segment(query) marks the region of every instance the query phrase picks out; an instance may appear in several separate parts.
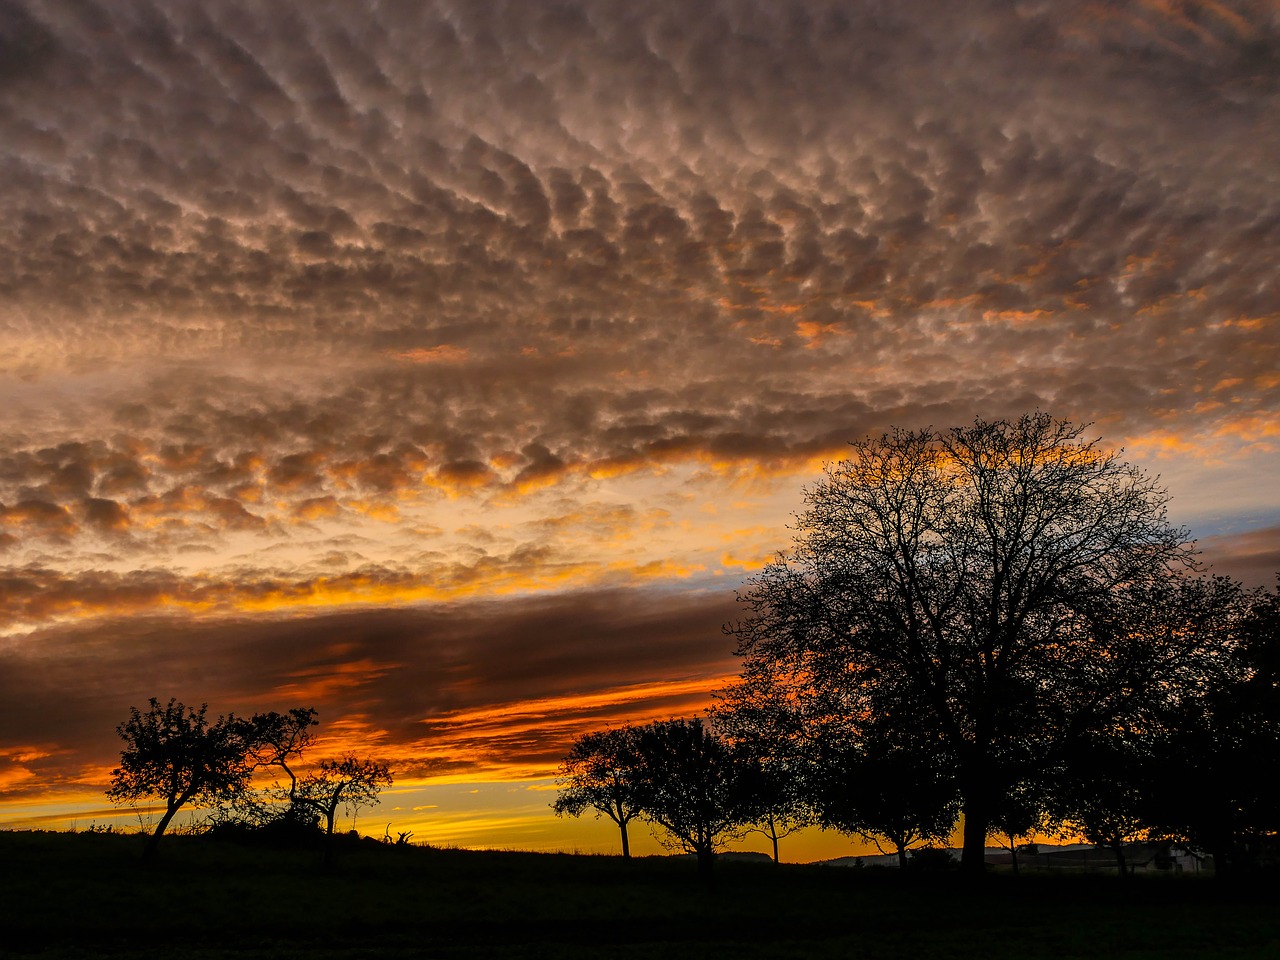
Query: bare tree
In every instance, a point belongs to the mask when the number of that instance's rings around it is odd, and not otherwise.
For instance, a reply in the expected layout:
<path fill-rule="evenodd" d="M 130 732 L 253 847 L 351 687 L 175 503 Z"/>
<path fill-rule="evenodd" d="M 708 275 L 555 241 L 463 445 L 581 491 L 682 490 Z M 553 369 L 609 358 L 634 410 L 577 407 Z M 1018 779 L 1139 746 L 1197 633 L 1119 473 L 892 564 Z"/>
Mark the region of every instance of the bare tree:
<path fill-rule="evenodd" d="M 1145 587 L 1193 564 L 1185 533 L 1167 524 L 1165 492 L 1139 469 L 1084 437 L 1082 427 L 1041 414 L 945 430 L 898 431 L 852 443 L 850 458 L 828 466 L 823 480 L 805 491 L 807 509 L 798 516 L 793 552 L 764 567 L 741 598 L 750 614 L 734 626 L 747 678 L 779 681 L 789 708 L 814 717 L 844 717 L 854 727 L 914 708 L 920 734 L 939 738 L 955 765 L 964 816 L 963 867 L 981 871 L 986 837 L 1001 795 L 1062 736 L 1102 722 L 1125 708 L 1127 697 L 1148 685 L 1167 658 L 1142 658 L 1106 625 Z M 1117 683 L 1117 669 L 1131 675 Z"/>

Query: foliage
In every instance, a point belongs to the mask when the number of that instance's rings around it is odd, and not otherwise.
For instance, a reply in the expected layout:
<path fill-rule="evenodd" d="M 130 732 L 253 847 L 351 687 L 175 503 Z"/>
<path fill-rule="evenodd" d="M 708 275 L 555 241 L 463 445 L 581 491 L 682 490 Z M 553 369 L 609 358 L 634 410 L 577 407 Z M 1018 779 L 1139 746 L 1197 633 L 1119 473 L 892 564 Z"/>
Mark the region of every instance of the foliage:
<path fill-rule="evenodd" d="M 908 867 L 908 852 L 915 844 L 948 841 L 958 815 L 956 786 L 944 753 L 925 742 L 902 736 L 847 746 L 825 746 L 821 752 L 814 785 L 820 824 L 860 836 L 880 846 L 880 840 L 887 840 L 898 857 L 900 867 Z"/>
<path fill-rule="evenodd" d="M 284 713 L 270 712 L 243 719 L 227 714 L 210 724 L 206 719 L 207 705 L 192 711 L 173 699 L 163 708 L 154 697 L 146 714 L 132 707 L 130 718 L 117 729 L 127 745 L 107 796 L 117 803 L 152 798 L 164 800 L 167 808 L 145 848 L 144 858 L 152 857 L 159 839 L 180 808 L 190 803 L 217 807 L 212 817 L 213 829 L 222 834 L 256 833 L 266 839 L 289 841 L 316 836 L 319 820 L 325 820 L 325 862 L 331 861 L 335 817 L 339 809 L 353 810 L 374 803 L 381 788 L 393 782 L 386 763 L 349 756 L 323 761 L 300 776 L 292 767 L 315 740 L 311 730 L 317 722 L 314 708 L 294 708 Z M 253 790 L 250 783 L 256 771 L 275 767 L 286 776 L 289 785 Z"/>
<path fill-rule="evenodd" d="M 1088 737 L 1074 744 L 1071 757 L 1054 786 L 1050 801 L 1054 816 L 1067 836 L 1084 836 L 1088 841 L 1111 850 L 1116 859 L 1118 874 L 1125 875 L 1127 868 L 1125 846 L 1147 837 L 1148 829 L 1143 814 L 1146 778 L 1151 765 L 1147 739 L 1126 728 Z"/>
<path fill-rule="evenodd" d="M 620 829 L 623 858 L 630 858 L 628 823 L 640 813 L 637 772 L 640 761 L 638 729 L 629 725 L 621 727 L 588 733 L 576 739 L 562 763 L 558 775 L 559 794 L 552 805 L 556 815 L 580 816 L 590 808 L 611 818 Z"/>
<path fill-rule="evenodd" d="M 991 819 L 989 836 L 1000 839 L 1010 854 L 1012 870 L 1015 874 L 1019 870 L 1018 853 L 1027 846 L 1019 840 L 1028 840 L 1035 835 L 1053 832 L 1058 828 L 1049 809 L 1049 789 L 1044 777 L 1033 780 L 1024 780 L 1014 784 L 998 801 Z"/>
<path fill-rule="evenodd" d="M 735 753 L 745 761 L 741 766 L 740 816 L 747 831 L 761 834 L 771 841 L 773 862 L 780 862 L 779 840 L 818 821 L 806 786 L 812 766 L 794 727 L 787 724 L 788 716 L 774 709 L 770 698 L 753 696 L 754 691 L 745 684 L 737 684 L 722 692 L 713 716 L 716 727 Z"/>
<path fill-rule="evenodd" d="M 913 717 L 911 730 L 941 743 L 953 762 L 965 816 L 963 865 L 981 870 L 986 837 L 1002 796 L 1048 760 L 1061 741 L 1106 724 L 1166 680 L 1161 673 L 1177 661 L 1176 638 L 1157 650 L 1142 648 L 1113 626 L 1126 621 L 1145 593 L 1192 563 L 1184 532 L 1166 523 L 1164 491 L 1138 469 L 1086 439 L 1080 426 L 1037 414 L 946 430 L 899 431 L 854 442 L 849 459 L 827 466 L 824 479 L 804 492 L 807 509 L 798 516 L 793 552 L 764 567 L 741 598 L 750 613 L 732 628 L 744 659 L 743 678 L 815 729 L 815 743 L 844 725 L 844 740 L 879 740 L 874 727 L 886 717 Z"/>

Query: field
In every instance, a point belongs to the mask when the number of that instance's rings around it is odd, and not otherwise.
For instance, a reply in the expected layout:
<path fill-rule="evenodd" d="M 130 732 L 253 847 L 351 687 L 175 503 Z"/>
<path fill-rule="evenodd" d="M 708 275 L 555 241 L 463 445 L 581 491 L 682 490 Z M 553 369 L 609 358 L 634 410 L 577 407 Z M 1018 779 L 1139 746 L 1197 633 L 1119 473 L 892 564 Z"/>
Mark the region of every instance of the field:
<path fill-rule="evenodd" d="M 1227 884 L 1207 877 L 989 876 L 975 883 L 952 873 L 902 875 L 890 870 L 721 862 L 713 890 L 699 883 L 692 862 L 671 858 L 639 859 L 392 847 L 367 841 L 344 846 L 333 871 L 323 871 L 315 851 L 264 850 L 196 837 L 166 837 L 154 866 L 139 864 L 140 836 L 6 832 L 0 837 L 0 955 L 19 957 L 289 958 L 575 958 L 605 956 L 623 958 L 952 958 L 1274 958 L 1280 955 L 1280 920 L 1274 884 Z"/>

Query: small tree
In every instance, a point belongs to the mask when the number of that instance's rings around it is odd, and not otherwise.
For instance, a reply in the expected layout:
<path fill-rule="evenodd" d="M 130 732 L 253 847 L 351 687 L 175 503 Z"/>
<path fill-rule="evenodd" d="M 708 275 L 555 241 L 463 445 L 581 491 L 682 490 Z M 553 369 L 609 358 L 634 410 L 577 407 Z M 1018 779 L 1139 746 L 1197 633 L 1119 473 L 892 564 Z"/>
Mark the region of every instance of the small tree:
<path fill-rule="evenodd" d="M 1046 790 L 1042 781 L 1023 781 L 1015 784 L 1000 801 L 993 814 L 990 825 L 990 836 L 999 839 L 1009 851 L 1012 871 L 1015 875 L 1019 873 L 1018 852 L 1021 847 L 1020 840 L 1028 841 L 1037 834 L 1049 832 L 1054 826 L 1047 804 Z"/>
<path fill-rule="evenodd" d="M 1060 771 L 1052 800 L 1054 815 L 1066 835 L 1082 835 L 1090 842 L 1110 850 L 1115 857 L 1118 874 L 1123 877 L 1129 870 L 1125 847 L 1148 837 L 1148 823 L 1144 816 L 1146 796 L 1145 782 L 1150 768 L 1149 739 L 1129 730 L 1117 730 L 1107 734 L 1096 735 L 1077 743 L 1064 769 Z"/>
<path fill-rule="evenodd" d="M 771 697 L 759 695 L 755 686 L 742 681 L 719 693 L 720 702 L 713 714 L 716 726 L 735 753 L 745 761 L 741 766 L 741 812 L 747 832 L 762 834 L 771 842 L 773 862 L 780 862 L 779 840 L 818 822 L 808 791 L 813 766 L 806 754 L 798 726 L 787 712 L 779 710 Z"/>
<path fill-rule="evenodd" d="M 315 737 L 310 729 L 317 725 L 317 711 L 311 708 L 295 708 L 284 713 L 272 712 L 254 715 L 251 721 L 252 737 L 249 745 L 249 758 L 254 769 L 279 768 L 288 779 L 290 786 L 286 790 L 278 782 L 267 789 L 245 790 L 221 805 L 215 813 L 218 827 L 239 830 L 267 831 L 278 839 L 300 837 L 318 831 L 319 815 L 315 809 L 294 803 L 297 779 L 292 766 L 312 745 Z"/>
<path fill-rule="evenodd" d="M 772 858 L 775 863 L 780 862 L 779 841 L 817 822 L 813 810 L 804 793 L 803 785 L 794 768 L 772 756 L 757 757 L 743 766 L 741 773 L 741 818 L 745 821 L 744 828 L 747 832 L 760 834 L 770 841 Z"/>
<path fill-rule="evenodd" d="M 189 804 L 213 804 L 231 799 L 246 790 L 254 765 L 249 758 L 253 739 L 253 723 L 230 715 L 218 717 L 211 725 L 206 718 L 207 703 L 194 710 L 173 699 L 163 706 L 153 697 L 146 712 L 130 707 L 130 718 L 116 728 L 125 745 L 119 767 L 112 771 L 112 782 L 106 796 L 114 803 L 136 803 L 143 800 L 161 800 L 166 809 L 147 842 L 142 859 L 154 859 L 160 838 L 181 808 Z"/>
<path fill-rule="evenodd" d="M 333 836 L 337 811 L 344 806 L 350 811 L 375 803 L 381 789 L 392 785 L 393 779 L 386 763 L 348 755 L 341 758 L 323 760 L 315 770 L 300 779 L 285 768 L 291 777 L 290 798 L 295 806 L 311 809 L 325 819 L 325 850 L 324 861 L 327 866 L 332 864 Z"/>
<path fill-rule="evenodd" d="M 880 840 L 887 840 L 897 855 L 901 869 L 907 867 L 909 850 L 914 844 L 948 840 L 956 822 L 959 805 L 955 782 L 940 753 L 882 741 L 849 748 L 825 750 L 816 779 L 816 795 L 819 823 L 843 832 L 857 834 L 882 849 Z"/>
<path fill-rule="evenodd" d="M 636 728 L 629 726 L 588 733 L 575 740 L 559 771 L 558 782 L 560 793 L 552 805 L 557 816 L 580 816 L 589 809 L 609 817 L 620 828 L 622 856 L 630 858 L 628 823 L 641 813 L 637 791 L 638 735 Z"/>
<path fill-rule="evenodd" d="M 716 851 L 726 842 L 741 835 L 743 816 L 743 761 L 698 718 L 660 721 L 639 728 L 637 781 L 639 801 L 644 817 L 664 829 L 666 842 L 697 857 L 699 875 L 710 883 Z"/>

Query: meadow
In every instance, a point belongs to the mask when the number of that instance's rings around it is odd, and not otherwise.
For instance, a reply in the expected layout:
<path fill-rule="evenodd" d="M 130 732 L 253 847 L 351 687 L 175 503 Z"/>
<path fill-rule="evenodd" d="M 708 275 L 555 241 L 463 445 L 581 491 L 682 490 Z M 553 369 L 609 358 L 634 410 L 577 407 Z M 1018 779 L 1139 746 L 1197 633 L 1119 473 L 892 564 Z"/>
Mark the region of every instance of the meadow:
<path fill-rule="evenodd" d="M 1211 877 L 991 875 L 974 882 L 951 872 L 903 874 L 891 869 L 721 861 L 712 890 L 697 882 L 694 863 L 680 858 L 622 858 L 388 846 L 371 840 L 345 842 L 333 870 L 323 871 L 317 851 L 270 849 L 183 835 L 165 838 L 158 862 L 145 868 L 139 862 L 143 837 L 121 834 L 6 832 L 0 834 L 0 956 L 41 958 L 273 958 L 638 958 L 938 958 L 1145 958 L 1274 958 L 1280 955 L 1280 921 L 1274 881 L 1225 883 Z"/>

